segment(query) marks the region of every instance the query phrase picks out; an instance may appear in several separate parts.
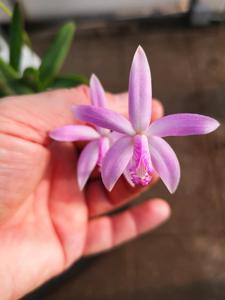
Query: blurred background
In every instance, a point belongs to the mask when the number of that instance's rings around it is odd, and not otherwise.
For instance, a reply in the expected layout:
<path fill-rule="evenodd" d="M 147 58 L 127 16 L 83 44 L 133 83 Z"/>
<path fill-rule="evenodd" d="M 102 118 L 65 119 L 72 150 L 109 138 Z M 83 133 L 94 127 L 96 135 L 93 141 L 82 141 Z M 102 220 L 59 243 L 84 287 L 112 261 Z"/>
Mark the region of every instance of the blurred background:
<path fill-rule="evenodd" d="M 207 136 L 178 138 L 169 140 L 179 157 L 182 171 L 181 183 L 175 195 L 169 195 L 161 182 L 136 201 L 143 201 L 150 197 L 162 197 L 167 199 L 172 208 L 172 215 L 170 221 L 154 232 L 104 254 L 79 261 L 68 271 L 25 298 L 27 300 L 35 299 L 60 300 L 68 299 L 97 300 L 147 300 L 151 299 L 158 300 L 225 300 L 225 294 L 225 148 L 224 122 L 225 118 L 225 1 L 221 0 L 92 0 L 53 0 L 20 0 L 26 20 L 26 28 L 31 38 L 36 57 L 24 54 L 24 65 L 39 65 L 39 57 L 44 54 L 60 25 L 66 20 L 75 20 L 77 29 L 70 53 L 63 67 L 63 72 L 77 72 L 89 77 L 93 72 L 98 75 L 106 89 L 116 93 L 127 90 L 129 68 L 136 47 L 141 44 L 149 57 L 153 82 L 153 95 L 164 103 L 166 113 L 188 112 L 206 114 L 218 119 L 221 123 L 219 130 Z M 0 17 L 2 37 L 7 41 L 8 17 L 1 12 Z M 7 57 L 7 45 L 3 40 L 0 44 L 0 56 Z M 3 1 L 9 8 L 13 7 L 14 1 Z"/>

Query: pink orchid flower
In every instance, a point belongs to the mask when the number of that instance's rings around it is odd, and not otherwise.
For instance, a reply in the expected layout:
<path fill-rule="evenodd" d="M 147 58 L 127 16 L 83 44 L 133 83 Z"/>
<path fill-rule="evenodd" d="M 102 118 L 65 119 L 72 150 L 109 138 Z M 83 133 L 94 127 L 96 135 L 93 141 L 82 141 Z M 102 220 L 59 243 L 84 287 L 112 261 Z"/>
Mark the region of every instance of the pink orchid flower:
<path fill-rule="evenodd" d="M 176 191 L 180 178 L 180 166 L 176 154 L 170 146 L 162 137 L 173 136 L 177 136 L 200 135 L 209 133 L 215 130 L 219 125 L 218 121 L 212 118 L 198 114 L 182 113 L 169 115 L 155 121 L 150 124 L 151 116 L 151 104 L 152 98 L 151 77 L 150 70 L 147 58 L 143 49 L 139 46 L 134 56 L 130 72 L 129 83 L 129 120 L 123 116 L 102 106 L 97 106 L 79 105 L 72 108 L 76 117 L 82 121 L 89 122 L 97 126 L 111 130 L 120 133 L 121 137 L 113 144 L 106 154 L 102 162 L 101 174 L 103 182 L 106 188 L 111 191 L 118 179 L 123 173 L 129 176 L 131 182 L 136 185 L 146 185 L 150 183 L 154 171 L 156 171 L 168 189 L 172 193 Z"/>
<path fill-rule="evenodd" d="M 94 128 L 86 125 L 68 125 L 63 127 L 52 130 L 49 135 L 51 138 L 57 141 L 71 142 L 80 141 L 90 141 L 84 148 L 81 153 L 78 160 L 77 171 L 78 184 L 81 191 L 83 189 L 91 173 L 94 169 L 96 165 L 101 166 L 103 158 L 110 146 L 110 130 L 98 127 Z M 97 77 L 93 74 L 90 80 L 90 90 L 91 102 L 93 106 L 98 107 L 106 107 L 106 100 L 105 93 L 101 84 Z"/>

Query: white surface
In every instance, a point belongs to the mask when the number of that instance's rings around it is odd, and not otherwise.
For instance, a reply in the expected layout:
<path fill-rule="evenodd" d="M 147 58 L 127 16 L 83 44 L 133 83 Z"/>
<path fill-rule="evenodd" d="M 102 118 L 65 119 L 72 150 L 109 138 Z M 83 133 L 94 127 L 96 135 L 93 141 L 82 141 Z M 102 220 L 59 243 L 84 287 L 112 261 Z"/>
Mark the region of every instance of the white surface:
<path fill-rule="evenodd" d="M 40 58 L 34 53 L 26 46 L 24 46 L 22 50 L 22 57 L 21 64 L 20 68 L 21 72 L 28 67 L 39 67 L 40 63 Z M 9 50 L 8 45 L 2 36 L 0 36 L 0 56 L 4 61 L 8 62 L 9 60 Z"/>
<path fill-rule="evenodd" d="M 28 18 L 33 20 L 38 19 L 45 19 L 49 18 L 71 16 L 71 15 L 78 16 L 88 16 L 109 14 L 124 15 L 146 15 L 150 14 L 155 11 L 159 11 L 169 13 L 174 13 L 187 11 L 189 6 L 190 0 L 81 0 L 83 1 L 77 0 L 20 0 L 24 7 L 26 14 Z"/>

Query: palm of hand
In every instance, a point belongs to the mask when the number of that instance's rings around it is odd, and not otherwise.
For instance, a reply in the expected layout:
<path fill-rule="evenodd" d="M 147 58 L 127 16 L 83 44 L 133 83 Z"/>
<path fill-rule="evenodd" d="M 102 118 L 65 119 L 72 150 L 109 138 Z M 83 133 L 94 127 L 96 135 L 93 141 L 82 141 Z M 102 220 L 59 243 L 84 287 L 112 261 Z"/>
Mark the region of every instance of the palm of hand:
<path fill-rule="evenodd" d="M 106 192 L 98 178 L 91 180 L 83 194 L 77 187 L 74 175 L 77 156 L 73 144 L 50 144 L 47 138 L 47 133 L 50 129 L 74 122 L 70 113 L 70 107 L 72 103 L 84 103 L 88 101 L 86 88 L 82 87 L 75 90 L 54 92 L 33 96 L 19 97 L 4 100 L 0 105 L 0 179 L 0 261 L 0 289 L 2 294 L 1 299 L 17 299 L 62 271 L 83 255 L 87 255 L 108 249 L 120 243 L 160 224 L 169 216 L 169 209 L 166 203 L 161 200 L 156 199 L 111 217 L 103 216 L 107 212 L 130 200 L 142 190 L 131 189 L 122 178 L 111 194 Z M 111 96 L 115 104 L 117 98 Z"/>

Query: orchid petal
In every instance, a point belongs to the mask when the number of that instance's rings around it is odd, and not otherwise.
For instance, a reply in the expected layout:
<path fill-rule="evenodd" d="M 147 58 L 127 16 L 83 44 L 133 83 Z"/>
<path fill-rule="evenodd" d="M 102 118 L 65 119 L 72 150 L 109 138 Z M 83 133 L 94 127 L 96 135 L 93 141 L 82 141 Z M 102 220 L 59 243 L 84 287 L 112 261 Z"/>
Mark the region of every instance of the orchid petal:
<path fill-rule="evenodd" d="M 126 168 L 132 156 L 133 152 L 133 147 L 132 138 L 127 136 L 121 138 L 114 143 L 105 156 L 103 160 L 102 167 L 102 179 L 104 184 L 109 191 L 111 191 L 115 184 Z"/>
<path fill-rule="evenodd" d="M 118 139 L 126 135 L 113 131 L 108 135 L 108 136 L 110 140 L 111 144 L 115 143 Z"/>
<path fill-rule="evenodd" d="M 183 113 L 178 114 L 174 114 L 163 117 L 157 120 L 151 124 L 146 134 L 149 135 L 153 135 L 162 137 L 171 136 L 178 136 L 199 135 L 206 134 L 211 132 L 215 130 L 219 125 L 218 121 L 210 117 L 202 115 L 197 114 Z"/>
<path fill-rule="evenodd" d="M 57 141 L 73 142 L 74 141 L 83 141 L 96 139 L 100 137 L 99 133 L 93 128 L 89 126 L 81 125 L 68 125 L 63 127 L 57 128 L 53 130 L 49 133 L 49 136 L 53 139 Z"/>
<path fill-rule="evenodd" d="M 130 185 L 130 186 L 135 187 L 135 185 L 132 180 L 131 177 L 130 172 L 130 168 L 131 162 L 130 162 L 124 171 L 123 175 L 124 175 L 125 178 Z"/>
<path fill-rule="evenodd" d="M 145 53 L 143 49 L 139 46 L 136 51 L 133 60 L 130 72 L 129 83 L 129 118 L 133 126 L 136 131 L 141 131 L 145 130 L 148 126 L 150 122 L 151 114 L 152 88 L 151 83 L 151 75 L 149 66 L 147 58 Z"/>
<path fill-rule="evenodd" d="M 90 80 L 90 90 L 91 102 L 93 106 L 100 107 L 105 107 L 106 109 L 107 103 L 105 95 L 105 92 L 99 80 L 95 74 L 92 74 Z M 107 135 L 109 132 L 109 130 L 107 129 L 96 126 L 96 128 L 100 135 Z"/>
<path fill-rule="evenodd" d="M 168 143 L 166 141 L 159 137 L 151 136 L 153 137 L 149 137 L 149 144 L 150 150 L 153 166 L 156 171 L 170 192 L 170 193 L 174 193 L 177 188 L 180 178 L 180 167 L 179 162 L 175 153 Z"/>
<path fill-rule="evenodd" d="M 113 111 L 106 109 L 106 108 L 90 106 L 86 105 L 79 105 L 73 107 L 73 111 L 76 117 L 82 121 L 84 121 L 95 124 L 97 126 L 105 128 L 130 135 L 134 134 L 134 131 L 131 124 L 126 118 L 119 114 Z"/>
<path fill-rule="evenodd" d="M 81 191 L 84 187 L 90 175 L 97 163 L 99 155 L 99 149 L 98 145 L 99 141 L 97 140 L 98 141 L 93 141 L 87 144 L 84 148 L 80 155 L 78 161 L 77 170 L 78 184 Z"/>
<path fill-rule="evenodd" d="M 96 106 L 97 107 L 106 107 L 107 102 L 106 99 L 105 92 L 102 85 L 99 80 L 95 74 L 92 74 L 91 78 L 90 79 L 90 89 L 91 101 L 92 105 Z"/>
<path fill-rule="evenodd" d="M 104 157 L 108 151 L 110 147 L 110 139 L 107 137 L 101 137 L 99 140 L 99 154 L 98 161 L 97 163 L 100 168 L 102 164 L 102 162 Z"/>

